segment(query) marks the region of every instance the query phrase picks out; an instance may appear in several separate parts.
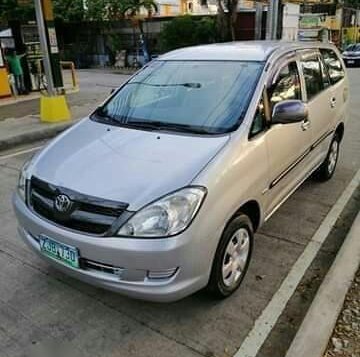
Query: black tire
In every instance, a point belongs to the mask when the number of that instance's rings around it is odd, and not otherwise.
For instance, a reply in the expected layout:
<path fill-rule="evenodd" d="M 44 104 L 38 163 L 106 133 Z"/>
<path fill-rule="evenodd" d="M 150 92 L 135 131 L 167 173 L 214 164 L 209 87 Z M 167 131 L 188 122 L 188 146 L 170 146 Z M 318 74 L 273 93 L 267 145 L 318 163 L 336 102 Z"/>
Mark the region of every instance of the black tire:
<path fill-rule="evenodd" d="M 321 165 L 315 172 L 314 177 L 319 181 L 326 181 L 331 179 L 335 171 L 338 159 L 340 143 L 340 138 L 339 136 L 336 132 L 335 134 L 332 141 L 331 142 L 327 155 L 324 161 Z M 336 160 L 334 166 L 330 165 L 330 163 L 332 156 L 332 152 L 334 149 L 334 145 L 336 145 Z"/>
<path fill-rule="evenodd" d="M 216 251 L 214 259 L 211 273 L 208 285 L 207 286 L 207 291 L 213 296 L 217 298 L 226 298 L 238 289 L 247 271 L 251 258 L 253 246 L 254 235 L 252 223 L 248 216 L 244 214 L 240 214 L 229 222 L 223 233 Z M 247 231 L 249 240 L 249 248 L 245 265 L 240 276 L 234 285 L 235 286 L 227 286 L 224 280 L 222 270 L 226 252 L 230 240 L 234 239 L 234 234 L 242 228 L 243 228 Z"/>

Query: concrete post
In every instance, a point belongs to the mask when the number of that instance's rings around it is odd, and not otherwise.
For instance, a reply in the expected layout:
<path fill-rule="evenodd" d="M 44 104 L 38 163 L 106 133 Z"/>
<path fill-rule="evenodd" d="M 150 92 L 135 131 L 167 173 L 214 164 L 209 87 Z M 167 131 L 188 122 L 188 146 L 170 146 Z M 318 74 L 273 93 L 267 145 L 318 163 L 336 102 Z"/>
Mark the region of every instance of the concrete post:
<path fill-rule="evenodd" d="M 257 2 L 256 5 L 255 24 L 255 40 L 261 40 L 262 32 L 262 26 L 263 8 L 263 4 L 259 2 Z"/>
<path fill-rule="evenodd" d="M 42 5 L 42 0 L 34 0 L 35 6 L 36 16 L 39 34 L 40 44 L 41 50 L 43 54 L 43 59 L 44 69 L 47 80 L 47 90 L 50 97 L 56 95 L 54 87 L 52 71 L 51 66 L 47 39 L 44 19 Z"/>
<path fill-rule="evenodd" d="M 274 0 L 270 0 L 268 6 L 266 24 L 266 40 L 271 40 L 272 38 L 273 19 L 274 5 Z"/>
<path fill-rule="evenodd" d="M 266 30 L 266 40 L 274 40 L 276 39 L 278 19 L 279 5 L 279 0 L 270 0 L 268 7 L 267 17 Z"/>
<path fill-rule="evenodd" d="M 273 9 L 273 13 L 272 30 L 272 39 L 275 40 L 277 39 L 278 20 L 279 10 L 279 0 L 273 0 L 274 2 Z"/>

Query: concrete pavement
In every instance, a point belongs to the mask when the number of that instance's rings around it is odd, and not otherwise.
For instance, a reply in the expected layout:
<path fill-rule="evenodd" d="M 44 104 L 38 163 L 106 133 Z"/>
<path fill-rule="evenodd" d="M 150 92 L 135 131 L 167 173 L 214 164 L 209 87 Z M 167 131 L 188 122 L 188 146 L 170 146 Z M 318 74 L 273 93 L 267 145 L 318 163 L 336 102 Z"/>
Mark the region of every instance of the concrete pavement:
<path fill-rule="evenodd" d="M 360 241 L 358 238 L 360 235 L 360 214 L 359 212 L 350 231 L 331 268 L 320 287 L 318 292 L 299 330 L 285 357 L 301 357 L 305 356 L 322 357 L 324 353 L 338 316 L 342 308 L 345 297 L 359 266 L 360 258 Z"/>
<path fill-rule="evenodd" d="M 226 357 L 234 355 L 253 327 L 255 322 L 267 306 L 324 219 L 360 167 L 360 106 L 360 73 L 356 70 L 351 70 L 351 114 L 341 151 L 341 157 L 336 173 L 331 181 L 322 184 L 309 180 L 285 203 L 256 236 L 254 255 L 249 271 L 240 290 L 227 300 L 213 301 L 201 292 L 181 301 L 171 304 L 156 304 L 132 300 L 82 283 L 57 272 L 29 251 L 16 235 L 16 225 L 10 203 L 11 192 L 15 187 L 20 166 L 33 152 L 0 158 L 0 350 L 4 356 L 22 356 L 27 351 L 53 344 L 74 349 L 83 356 L 187 356 Z M 315 292 L 320 283 L 318 277 L 329 262 L 333 260 L 339 248 L 341 235 L 337 235 L 336 241 L 326 242 L 299 288 L 300 298 L 296 298 L 294 311 L 284 312 L 285 320 L 280 317 L 282 326 L 275 326 L 258 353 L 259 357 L 284 356 L 284 346 L 290 342 L 298 326 L 293 322 L 303 320 L 301 314 L 311 302 L 311 292 Z M 349 225 L 350 215 L 343 215 L 338 223 L 340 227 Z M 359 208 L 359 200 L 355 198 L 347 209 L 353 211 Z M 307 291 L 300 291 L 305 286 Z"/>
<path fill-rule="evenodd" d="M 15 146 L 53 137 L 93 111 L 110 93 L 111 89 L 116 88 L 122 84 L 129 76 L 107 72 L 93 71 L 89 70 L 85 71 L 81 70 L 78 74 L 81 92 L 67 95 L 67 100 L 72 116 L 72 121 L 53 124 L 45 123 L 40 122 L 39 111 L 39 98 L 29 100 L 25 96 L 25 100 L 10 104 L 0 106 L 0 151 L 11 148 Z"/>

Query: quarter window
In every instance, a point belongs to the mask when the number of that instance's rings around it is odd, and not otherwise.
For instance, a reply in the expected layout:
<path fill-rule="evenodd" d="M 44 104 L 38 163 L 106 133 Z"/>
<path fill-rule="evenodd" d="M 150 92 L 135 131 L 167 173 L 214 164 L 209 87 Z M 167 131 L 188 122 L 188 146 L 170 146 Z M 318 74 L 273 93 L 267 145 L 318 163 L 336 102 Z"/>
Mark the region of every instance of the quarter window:
<path fill-rule="evenodd" d="M 314 56 L 301 60 L 303 73 L 304 77 L 308 100 L 310 100 L 314 97 L 324 89 L 323 76 L 319 59 L 315 54 Z"/>
<path fill-rule="evenodd" d="M 345 74 L 340 60 L 335 52 L 331 50 L 323 49 L 324 50 L 320 50 L 324 60 L 324 62 L 328 70 L 331 84 L 334 84 L 344 78 Z"/>
<path fill-rule="evenodd" d="M 253 121 L 250 131 L 250 137 L 252 137 L 262 132 L 266 129 L 266 120 L 265 116 L 264 109 L 263 101 L 261 100 L 260 102 Z"/>

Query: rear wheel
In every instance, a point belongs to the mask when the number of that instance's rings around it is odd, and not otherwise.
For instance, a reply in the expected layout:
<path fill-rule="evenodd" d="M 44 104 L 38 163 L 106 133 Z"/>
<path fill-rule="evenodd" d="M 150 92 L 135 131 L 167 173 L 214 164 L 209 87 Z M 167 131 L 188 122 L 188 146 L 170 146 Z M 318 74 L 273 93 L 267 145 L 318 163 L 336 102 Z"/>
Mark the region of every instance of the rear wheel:
<path fill-rule="evenodd" d="M 246 273 L 251 257 L 253 242 L 253 228 L 250 220 L 245 214 L 242 214 L 232 219 L 224 231 L 216 252 L 209 282 L 207 288 L 211 294 L 219 298 L 224 298 L 232 294 L 240 285 Z"/>
<path fill-rule="evenodd" d="M 339 153 L 339 149 L 340 139 L 338 134 L 335 134 L 333 139 L 330 145 L 330 147 L 327 155 L 326 158 L 319 168 L 315 173 L 315 177 L 321 181 L 326 181 L 330 179 L 333 175 L 334 174 L 338 159 Z"/>

